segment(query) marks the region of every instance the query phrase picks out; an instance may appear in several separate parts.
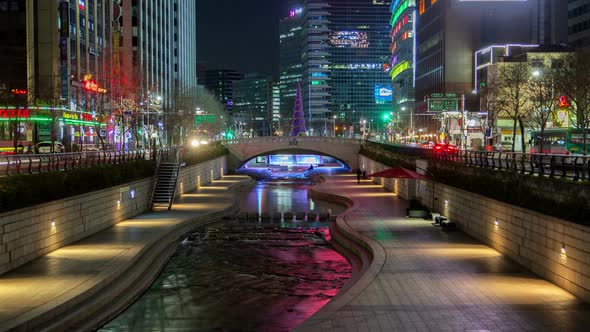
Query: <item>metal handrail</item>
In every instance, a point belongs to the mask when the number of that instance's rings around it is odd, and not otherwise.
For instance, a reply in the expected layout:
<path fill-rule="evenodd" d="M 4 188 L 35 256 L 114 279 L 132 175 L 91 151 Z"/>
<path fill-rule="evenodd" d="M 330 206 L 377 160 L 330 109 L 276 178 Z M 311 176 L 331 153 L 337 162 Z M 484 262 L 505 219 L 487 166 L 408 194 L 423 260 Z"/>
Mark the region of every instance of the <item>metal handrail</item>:
<path fill-rule="evenodd" d="M 71 153 L 26 154 L 22 154 L 6 155 L 0 156 L 0 175 L 8 176 L 19 174 L 28 174 L 62 171 L 69 171 L 74 169 L 91 167 L 99 165 L 110 165 L 127 163 L 136 160 L 140 160 L 148 158 L 152 155 L 145 149 L 138 149 L 136 150 L 114 151 L 115 150 L 99 151 L 87 151 Z M 166 153 L 172 148 L 163 148 L 158 151 L 158 154 Z"/>
<path fill-rule="evenodd" d="M 411 157 L 416 157 L 424 159 L 449 161 L 468 166 L 514 172 L 539 176 L 569 178 L 575 181 L 582 180 L 590 180 L 590 156 L 555 154 L 529 153 L 494 151 L 485 151 L 457 150 L 452 152 L 438 151 L 432 149 L 371 142 L 387 151 Z"/>

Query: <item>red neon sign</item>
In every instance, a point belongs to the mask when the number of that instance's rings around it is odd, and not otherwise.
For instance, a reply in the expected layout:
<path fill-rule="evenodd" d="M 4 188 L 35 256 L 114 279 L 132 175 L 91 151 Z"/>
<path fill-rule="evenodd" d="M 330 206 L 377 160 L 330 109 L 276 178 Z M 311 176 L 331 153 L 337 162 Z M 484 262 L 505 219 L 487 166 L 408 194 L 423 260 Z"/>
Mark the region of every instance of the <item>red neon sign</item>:
<path fill-rule="evenodd" d="M 571 107 L 570 106 L 570 104 L 566 96 L 560 96 L 559 99 L 558 103 L 558 107 L 563 108 Z"/>
<path fill-rule="evenodd" d="M 23 89 L 12 89 L 11 92 L 15 95 L 25 95 L 27 94 L 27 90 Z"/>
<path fill-rule="evenodd" d="M 106 93 L 107 91 L 106 89 L 99 87 L 96 81 L 92 80 L 86 80 L 82 82 L 82 88 L 87 91 L 102 93 Z"/>
<path fill-rule="evenodd" d="M 29 118 L 30 112 L 29 114 L 29 109 L 0 109 L 0 118 Z"/>

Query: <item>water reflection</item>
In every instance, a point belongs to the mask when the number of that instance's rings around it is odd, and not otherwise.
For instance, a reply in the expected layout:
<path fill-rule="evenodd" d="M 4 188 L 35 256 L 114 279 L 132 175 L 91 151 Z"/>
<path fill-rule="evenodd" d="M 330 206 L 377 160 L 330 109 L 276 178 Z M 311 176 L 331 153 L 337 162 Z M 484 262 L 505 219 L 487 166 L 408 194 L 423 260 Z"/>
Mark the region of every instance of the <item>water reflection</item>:
<path fill-rule="evenodd" d="M 196 240 L 191 246 L 180 249 L 167 265 L 161 275 L 141 298 L 117 318 L 105 325 L 100 331 L 287 331 L 298 325 L 327 303 L 339 290 L 350 275 L 351 269 L 349 263 L 331 248 L 319 233 L 328 231 L 321 229 L 294 230 L 284 229 L 280 230 L 254 230 L 240 231 L 202 230 L 195 235 Z"/>
<path fill-rule="evenodd" d="M 336 214 L 340 213 L 344 208 L 340 205 L 328 202 L 323 202 L 319 203 L 308 197 L 308 190 L 311 186 L 308 181 L 295 182 L 291 181 L 287 182 L 279 181 L 261 181 L 253 190 L 245 194 L 240 201 L 240 209 L 244 211 L 261 213 L 264 212 L 270 213 L 277 212 L 303 212 L 307 211 L 326 212 L 329 210 Z"/>
<path fill-rule="evenodd" d="M 322 307 L 335 295 L 350 276 L 351 268 L 347 260 L 333 250 L 325 239 L 330 237 L 326 228 L 291 229 L 227 230 L 217 224 L 196 231 L 191 237 L 195 241 L 187 247 L 181 247 L 148 290 L 129 308 L 103 327 L 100 331 L 287 331 L 298 325 Z M 344 210 L 342 206 L 321 201 L 313 201 L 306 196 L 311 184 L 308 179 L 296 180 L 284 180 L 262 181 L 254 188 L 240 197 L 240 206 L 243 211 L 271 212 L 326 211 L 330 210 L 336 214 Z"/>

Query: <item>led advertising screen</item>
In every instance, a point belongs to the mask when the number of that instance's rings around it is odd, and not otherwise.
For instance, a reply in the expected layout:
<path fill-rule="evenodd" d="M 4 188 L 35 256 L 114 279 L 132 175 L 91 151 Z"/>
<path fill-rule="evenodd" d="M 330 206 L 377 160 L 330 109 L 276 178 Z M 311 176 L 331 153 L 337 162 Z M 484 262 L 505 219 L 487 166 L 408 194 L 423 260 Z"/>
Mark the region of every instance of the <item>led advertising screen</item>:
<path fill-rule="evenodd" d="M 378 104 L 382 104 L 391 103 L 392 101 L 393 92 L 392 88 L 388 85 L 375 85 L 374 95 L 375 97 L 375 103 Z"/>
<path fill-rule="evenodd" d="M 315 155 L 296 155 L 297 164 L 300 165 L 316 165 L 320 163 L 320 161 L 319 156 Z"/>

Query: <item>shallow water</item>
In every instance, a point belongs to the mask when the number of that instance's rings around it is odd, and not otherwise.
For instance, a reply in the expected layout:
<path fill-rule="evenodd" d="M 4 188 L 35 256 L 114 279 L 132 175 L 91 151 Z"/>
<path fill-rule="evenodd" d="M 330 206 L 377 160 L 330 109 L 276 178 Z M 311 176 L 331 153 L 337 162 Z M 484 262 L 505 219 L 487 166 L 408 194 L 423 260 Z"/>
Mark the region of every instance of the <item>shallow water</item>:
<path fill-rule="evenodd" d="M 120 315 L 103 327 L 100 331 L 287 331 L 295 327 L 322 307 L 340 290 L 351 274 L 351 267 L 345 258 L 333 250 L 324 238 L 329 236 L 326 224 L 316 223 L 319 227 L 307 229 L 288 229 L 228 230 L 214 224 L 198 230 L 190 237 L 194 242 L 187 246 L 180 247 L 154 283 L 136 302 Z M 326 211 L 331 208 L 335 214 L 342 211 L 344 207 L 308 199 L 306 192 L 309 187 L 306 183 L 264 182 L 241 196 L 241 208 L 247 211 Z"/>

